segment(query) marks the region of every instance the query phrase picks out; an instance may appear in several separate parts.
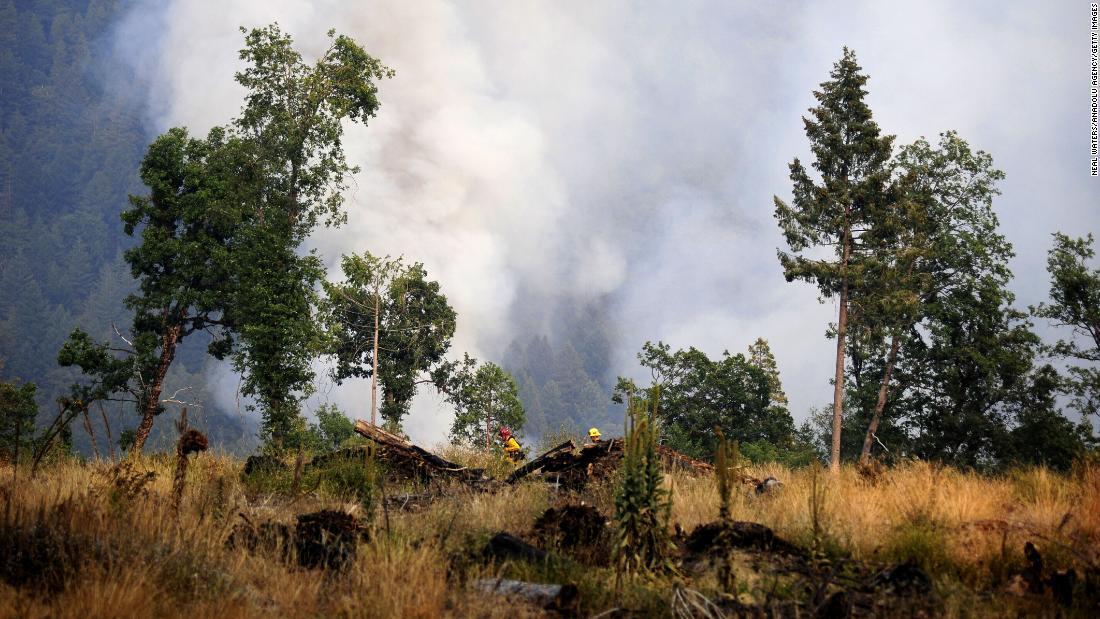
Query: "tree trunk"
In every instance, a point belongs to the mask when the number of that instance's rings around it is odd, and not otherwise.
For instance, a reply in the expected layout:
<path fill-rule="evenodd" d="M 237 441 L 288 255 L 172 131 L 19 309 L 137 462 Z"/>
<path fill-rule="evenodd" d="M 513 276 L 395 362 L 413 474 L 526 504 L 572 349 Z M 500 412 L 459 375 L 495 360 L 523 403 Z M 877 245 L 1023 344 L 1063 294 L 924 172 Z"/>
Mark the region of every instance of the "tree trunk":
<path fill-rule="evenodd" d="M 870 460 L 872 443 L 878 428 L 887 399 L 889 382 L 894 368 L 899 347 L 899 337 L 895 334 L 892 338 L 891 346 L 883 378 L 880 387 L 874 412 L 865 436 L 860 458 L 860 463 L 866 463 Z"/>
<path fill-rule="evenodd" d="M 97 443 L 97 439 L 88 412 L 88 405 L 85 405 L 82 409 L 82 414 L 83 416 L 85 429 L 89 436 L 94 455 L 97 461 L 101 459 L 101 454 Z"/>
<path fill-rule="evenodd" d="M 842 278 L 837 333 L 837 346 L 835 372 L 832 429 L 832 442 L 830 456 L 830 468 L 832 472 L 839 473 L 840 467 L 840 456 L 842 417 L 844 398 L 844 377 L 849 285 L 847 270 L 850 254 L 850 232 L 847 228 L 844 232 L 842 264 Z"/>
<path fill-rule="evenodd" d="M 486 450 L 488 453 L 491 449 L 492 407 L 492 395 L 490 389 L 488 405 L 486 411 Z"/>
<path fill-rule="evenodd" d="M 152 379 L 143 404 L 142 417 L 141 421 L 135 432 L 134 442 L 129 455 L 134 459 L 140 454 L 153 426 L 154 418 L 158 409 L 165 376 L 173 360 L 181 330 L 181 325 L 175 324 L 167 327 L 162 338 L 162 349 L 159 363 Z"/>
<path fill-rule="evenodd" d="M 372 359 L 372 381 L 371 394 L 372 398 L 371 407 L 371 424 L 377 426 L 377 420 L 378 398 L 377 394 L 378 388 L 378 364 L 379 336 L 380 318 L 379 314 L 380 304 L 380 293 L 376 288 L 375 293 L 374 322 L 373 344 Z"/>
<path fill-rule="evenodd" d="M 113 437 L 107 415 L 103 406 L 102 402 L 100 402 L 99 407 L 104 424 L 107 440 L 108 454 L 113 463 L 116 459 Z"/>

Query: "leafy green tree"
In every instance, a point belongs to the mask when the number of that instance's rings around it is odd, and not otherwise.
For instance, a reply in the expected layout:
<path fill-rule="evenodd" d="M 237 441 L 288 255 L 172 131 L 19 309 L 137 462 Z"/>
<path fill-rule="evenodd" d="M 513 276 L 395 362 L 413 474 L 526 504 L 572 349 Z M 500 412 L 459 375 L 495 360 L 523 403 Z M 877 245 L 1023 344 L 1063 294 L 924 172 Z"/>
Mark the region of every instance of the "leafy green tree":
<path fill-rule="evenodd" d="M 163 410 L 162 393 L 164 381 L 181 341 L 189 335 L 221 324 L 221 304 L 226 294 L 225 283 L 229 281 L 230 249 L 238 220 L 227 206 L 229 193 L 223 181 L 229 174 L 221 155 L 226 146 L 226 134 L 215 128 L 206 140 L 189 139 L 184 129 L 173 129 L 153 142 L 141 167 L 141 177 L 151 192 L 146 196 L 131 196 L 131 208 L 121 214 L 126 234 L 132 235 L 140 228 L 141 243 L 126 251 L 124 256 L 139 284 L 138 291 L 128 296 L 125 304 L 133 313 L 131 338 L 119 337 L 127 346 L 120 348 L 93 344 L 82 330 L 74 331 L 58 359 L 62 366 L 76 365 L 87 375 L 99 375 L 92 392 L 74 395 L 74 400 L 89 403 L 88 397 L 104 399 L 122 390 L 132 395 L 140 417 L 131 453 L 141 453 L 157 415 Z M 210 348 L 215 351 L 224 346 L 224 337 L 216 333 Z M 108 351 L 122 353 L 125 359 L 116 359 Z"/>
<path fill-rule="evenodd" d="M 484 441 L 485 449 L 490 449 L 498 428 L 504 426 L 516 433 L 522 428 L 526 420 L 524 408 L 518 397 L 518 388 L 513 377 L 499 366 L 491 362 L 478 364 L 466 354 L 463 361 L 451 375 L 445 389 L 448 401 L 455 406 L 456 412 L 450 435 L 455 442 L 475 446 Z"/>
<path fill-rule="evenodd" d="M 320 451 L 329 452 L 338 449 L 348 440 L 356 436 L 354 429 L 354 424 L 335 404 L 324 404 L 318 408 L 316 413 L 317 421 L 310 426 L 310 431 L 313 436 Z"/>
<path fill-rule="evenodd" d="M 345 120 L 365 124 L 379 109 L 376 82 L 394 74 L 348 37 L 330 32 L 331 46 L 311 65 L 304 62 L 289 36 L 273 25 L 244 32 L 246 44 L 239 54 L 247 66 L 235 78 L 247 91 L 244 110 L 231 126 L 247 150 L 251 165 L 240 172 L 237 199 L 249 215 L 238 232 L 241 241 L 232 257 L 234 289 L 224 313 L 239 334 L 234 353 L 235 366 L 244 374 L 242 393 L 257 396 L 264 410 L 264 432 L 277 444 L 291 429 L 302 397 L 308 394 L 313 375 L 310 362 L 319 349 L 320 333 L 313 309 L 317 301 L 316 289 L 324 274 L 316 254 L 299 254 L 300 245 L 319 224 L 338 225 L 344 221 L 343 194 L 349 175 L 357 171 L 346 162 L 341 140 Z"/>
<path fill-rule="evenodd" d="M 378 382 L 385 393 L 380 413 L 390 424 L 398 426 L 406 414 L 420 384 L 436 384 L 441 378 L 432 372 L 441 367 L 456 327 L 456 314 L 441 291 L 438 282 L 428 280 L 426 271 L 421 263 L 406 266 L 401 259 L 381 258 L 368 254 L 345 256 L 342 262 L 345 281 L 339 284 L 326 283 L 327 298 L 326 314 L 333 336 L 336 361 L 334 377 L 338 380 L 354 377 L 370 377 L 372 382 L 372 424 L 377 422 Z"/>
<path fill-rule="evenodd" d="M 750 363 L 756 367 L 764 371 L 768 378 L 770 392 L 771 406 L 786 410 L 788 399 L 783 390 L 777 363 L 767 340 L 759 337 L 748 349 Z"/>
<path fill-rule="evenodd" d="M 867 237 L 876 259 L 870 262 L 863 287 L 852 298 L 858 309 L 857 331 L 870 340 L 853 345 L 853 368 L 858 386 L 861 382 L 862 354 L 885 358 L 873 367 L 880 378 L 860 454 L 861 462 L 869 459 L 888 399 L 888 392 L 902 341 L 908 331 L 918 324 L 937 299 L 955 290 L 966 290 L 989 278 L 1005 281 L 1010 276 L 1006 265 L 1012 254 L 1010 243 L 998 232 L 998 220 L 992 208 L 992 198 L 999 193 L 995 186 L 1005 175 L 993 167 L 990 154 L 974 150 L 954 132 L 946 132 L 935 147 L 922 138 L 901 149 L 893 165 L 896 171 L 895 200 L 885 209 L 874 232 Z M 888 338 L 890 343 L 883 354 L 882 343 Z"/>
<path fill-rule="evenodd" d="M 1088 261 L 1095 259 L 1094 240 L 1091 234 L 1084 238 L 1073 238 L 1057 232 L 1054 236 L 1054 245 L 1048 254 L 1048 269 L 1051 279 L 1050 295 L 1051 303 L 1032 308 L 1034 315 L 1048 319 L 1057 326 L 1070 328 L 1071 337 L 1057 342 L 1050 350 L 1055 356 L 1080 363 L 1068 369 L 1070 376 L 1066 386 L 1074 398 L 1071 405 L 1085 416 L 1100 414 L 1100 339 L 1100 269 L 1088 267 Z"/>
<path fill-rule="evenodd" d="M 1048 364 L 1033 371 L 1025 387 L 1009 406 L 1013 418 L 1012 429 L 1008 432 L 999 454 L 1002 464 L 1042 465 L 1061 471 L 1068 471 L 1077 457 L 1093 443 L 1090 427 L 1084 419 L 1080 425 L 1076 426 L 1056 410 L 1056 400 L 1062 381 L 1057 372 Z"/>
<path fill-rule="evenodd" d="M 930 318 L 923 326 L 924 333 L 914 330 L 903 346 L 904 356 L 899 365 L 898 383 L 904 393 L 897 402 L 897 410 L 911 438 L 909 448 L 916 456 L 963 467 L 990 468 L 999 464 L 1006 433 L 1012 422 L 1011 404 L 1026 396 L 1039 341 L 1022 313 L 1011 308 L 1013 297 L 1003 281 L 988 277 L 972 289 L 957 289 L 939 297 L 930 309 Z"/>
<path fill-rule="evenodd" d="M 862 74 L 853 52 L 845 48 L 842 58 L 835 64 L 830 77 L 814 95 L 820 104 L 810 110 L 811 117 L 803 120 L 815 159 L 813 166 L 821 177 L 818 185 L 797 157 L 790 165 L 790 177 L 793 184 L 793 201 L 791 206 L 775 196 L 775 214 L 791 253 L 777 252 L 787 281 L 798 279 L 816 283 L 824 298 L 838 297 L 837 344 L 834 381 L 831 466 L 834 471 L 839 470 L 849 303 L 850 293 L 862 284 L 868 253 L 863 237 L 875 228 L 882 206 L 888 201 L 889 167 L 893 136 L 883 136 L 864 100 L 867 77 Z M 827 248 L 835 255 L 831 260 L 817 257 L 820 248 Z"/>
<path fill-rule="evenodd" d="M 131 453 L 139 453 L 161 408 L 163 382 L 182 338 L 200 329 L 211 332 L 210 352 L 219 358 L 232 352 L 236 367 L 244 373 L 242 394 L 258 397 L 264 410 L 265 434 L 278 443 L 294 429 L 300 398 L 307 394 L 313 374 L 309 363 L 319 349 L 319 333 L 313 311 L 323 270 L 316 254 L 299 255 L 299 246 L 320 221 L 340 223 L 345 177 L 353 171 L 345 162 L 340 140 L 342 120 L 365 121 L 378 107 L 374 81 L 391 73 L 345 36 L 337 37 L 313 66 L 306 65 L 277 25 L 248 32 L 241 57 L 248 65 L 236 78 L 248 90 L 243 114 L 228 127 L 213 129 L 204 141 L 188 138 L 184 129 L 172 129 L 152 144 L 141 167 L 141 178 L 150 189 L 148 197 L 131 198 L 131 209 L 122 215 L 128 235 L 141 228 L 141 243 L 124 254 L 140 289 L 126 300 L 134 314 L 132 338 L 122 353 L 129 356 L 129 376 L 121 383 L 121 361 L 104 361 L 101 347 L 75 340 L 62 363 L 79 366 L 86 372 L 109 373 L 114 381 L 100 380 L 98 384 L 133 394 L 141 417 Z"/>
<path fill-rule="evenodd" d="M 20 459 L 21 454 L 28 455 L 33 447 L 35 435 L 35 420 L 39 409 L 35 400 L 36 384 L 26 383 L 20 386 L 5 382 L 0 384 L 0 459 L 15 463 Z"/>
<path fill-rule="evenodd" d="M 661 387 L 661 405 L 657 412 L 661 433 L 669 446 L 695 457 L 708 458 L 713 455 L 717 443 L 712 428 L 719 427 L 728 438 L 744 443 L 762 441 L 786 447 L 793 437 L 793 420 L 785 407 L 775 405 L 772 397 L 773 375 L 741 355 L 731 355 L 727 352 L 718 360 L 712 360 L 695 348 L 673 352 L 668 344 L 647 342 L 638 356 L 641 365 L 649 369 L 655 384 Z M 640 393 L 632 381 L 621 377 L 612 398 L 620 402 Z"/>

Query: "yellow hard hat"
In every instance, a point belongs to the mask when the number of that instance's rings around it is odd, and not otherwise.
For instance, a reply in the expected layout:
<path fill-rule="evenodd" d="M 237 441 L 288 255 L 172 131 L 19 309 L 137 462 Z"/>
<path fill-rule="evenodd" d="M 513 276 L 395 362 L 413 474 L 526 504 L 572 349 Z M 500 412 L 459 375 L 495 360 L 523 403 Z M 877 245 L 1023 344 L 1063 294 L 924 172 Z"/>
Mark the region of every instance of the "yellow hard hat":
<path fill-rule="evenodd" d="M 588 430 L 588 435 L 591 437 L 599 437 L 602 435 L 601 434 L 597 428 L 593 427 Z"/>

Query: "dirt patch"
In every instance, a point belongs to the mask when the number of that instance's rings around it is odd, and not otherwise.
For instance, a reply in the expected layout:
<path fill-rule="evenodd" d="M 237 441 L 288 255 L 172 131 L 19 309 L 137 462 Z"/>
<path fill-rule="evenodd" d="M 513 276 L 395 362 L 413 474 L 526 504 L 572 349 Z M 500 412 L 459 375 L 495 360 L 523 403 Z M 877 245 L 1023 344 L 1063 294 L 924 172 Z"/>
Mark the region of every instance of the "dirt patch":
<path fill-rule="evenodd" d="M 243 514 L 241 516 L 243 521 L 235 525 L 225 543 L 229 549 L 242 548 L 251 552 L 265 553 L 288 561 L 296 554 L 298 565 L 309 568 L 339 569 L 354 558 L 358 543 L 369 541 L 369 531 L 363 522 L 351 514 L 333 510 L 323 510 L 297 516 L 297 524 L 293 528 L 288 524 L 277 522 L 254 523 Z"/>
<path fill-rule="evenodd" d="M 739 521 L 730 522 L 712 522 L 697 526 L 684 540 L 683 547 L 686 558 L 707 555 L 731 549 L 753 550 L 799 556 L 806 555 L 803 550 L 791 543 L 776 536 L 771 529 L 758 523 Z"/>
<path fill-rule="evenodd" d="M 584 505 L 568 505 L 558 508 L 549 508 L 535 521 L 532 534 L 544 544 L 569 548 L 575 548 L 579 546 L 591 546 L 597 544 L 605 533 L 607 520 L 595 507 Z"/>
<path fill-rule="evenodd" d="M 283 462 L 274 456 L 266 454 L 248 456 L 243 469 L 243 475 L 246 476 L 259 473 L 277 473 L 287 471 L 289 467 Z"/>
<path fill-rule="evenodd" d="M 357 544 L 368 539 L 368 532 L 363 523 L 353 515 L 333 510 L 322 510 L 314 513 L 298 515 L 295 533 L 295 545 L 300 566 L 313 568 L 318 567 L 338 569 L 354 558 Z"/>

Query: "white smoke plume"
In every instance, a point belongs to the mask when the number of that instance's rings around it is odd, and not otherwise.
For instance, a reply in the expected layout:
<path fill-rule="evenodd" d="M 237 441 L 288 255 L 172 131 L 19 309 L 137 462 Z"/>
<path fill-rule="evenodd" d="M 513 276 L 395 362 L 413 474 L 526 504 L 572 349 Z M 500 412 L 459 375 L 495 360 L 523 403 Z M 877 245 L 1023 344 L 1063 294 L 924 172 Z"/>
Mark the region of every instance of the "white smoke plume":
<path fill-rule="evenodd" d="M 242 39 L 237 29 L 279 22 L 308 57 L 322 52 L 329 27 L 351 36 L 398 73 L 381 87 L 382 108 L 369 127 L 350 126 L 345 134 L 348 157 L 362 168 L 348 196 L 350 223 L 313 239 L 335 277 L 341 253 L 369 251 L 422 261 L 460 313 L 455 349 L 497 359 L 520 328 L 516 315 L 540 317 L 562 302 L 581 302 L 610 295 L 621 340 L 616 342 L 615 371 L 635 372 L 634 354 L 648 338 L 717 353 L 742 351 L 758 336 L 771 340 L 797 420 L 831 396 L 831 343 L 822 336 L 836 308 L 819 304 L 811 286 L 784 282 L 774 254 L 782 241 L 772 218 L 771 195 L 789 196 L 786 164 L 795 156 L 809 157 L 800 119 L 845 44 L 854 48 L 870 77 L 870 100 L 882 127 L 903 142 L 955 128 L 976 147 L 990 151 L 1009 176 L 997 209 L 1019 253 L 1017 287 L 1025 304 L 1042 300 L 1046 287 L 1042 261 L 1052 230 L 1095 231 L 1097 184 L 1085 179 L 1085 19 L 1062 7 L 1000 3 L 970 8 L 946 1 L 907 6 L 904 16 L 876 2 L 851 2 L 799 9 L 782 3 L 454 2 L 227 1 L 175 0 L 158 7 L 136 6 L 119 28 L 119 53 L 136 67 L 155 131 L 182 124 L 200 133 L 238 113 L 242 93 L 232 80 Z M 429 396 L 415 405 L 407 427 L 415 440 L 438 441 L 449 429 L 449 412 Z M 368 407 L 369 387 L 351 383 L 324 393 L 358 417 Z"/>

